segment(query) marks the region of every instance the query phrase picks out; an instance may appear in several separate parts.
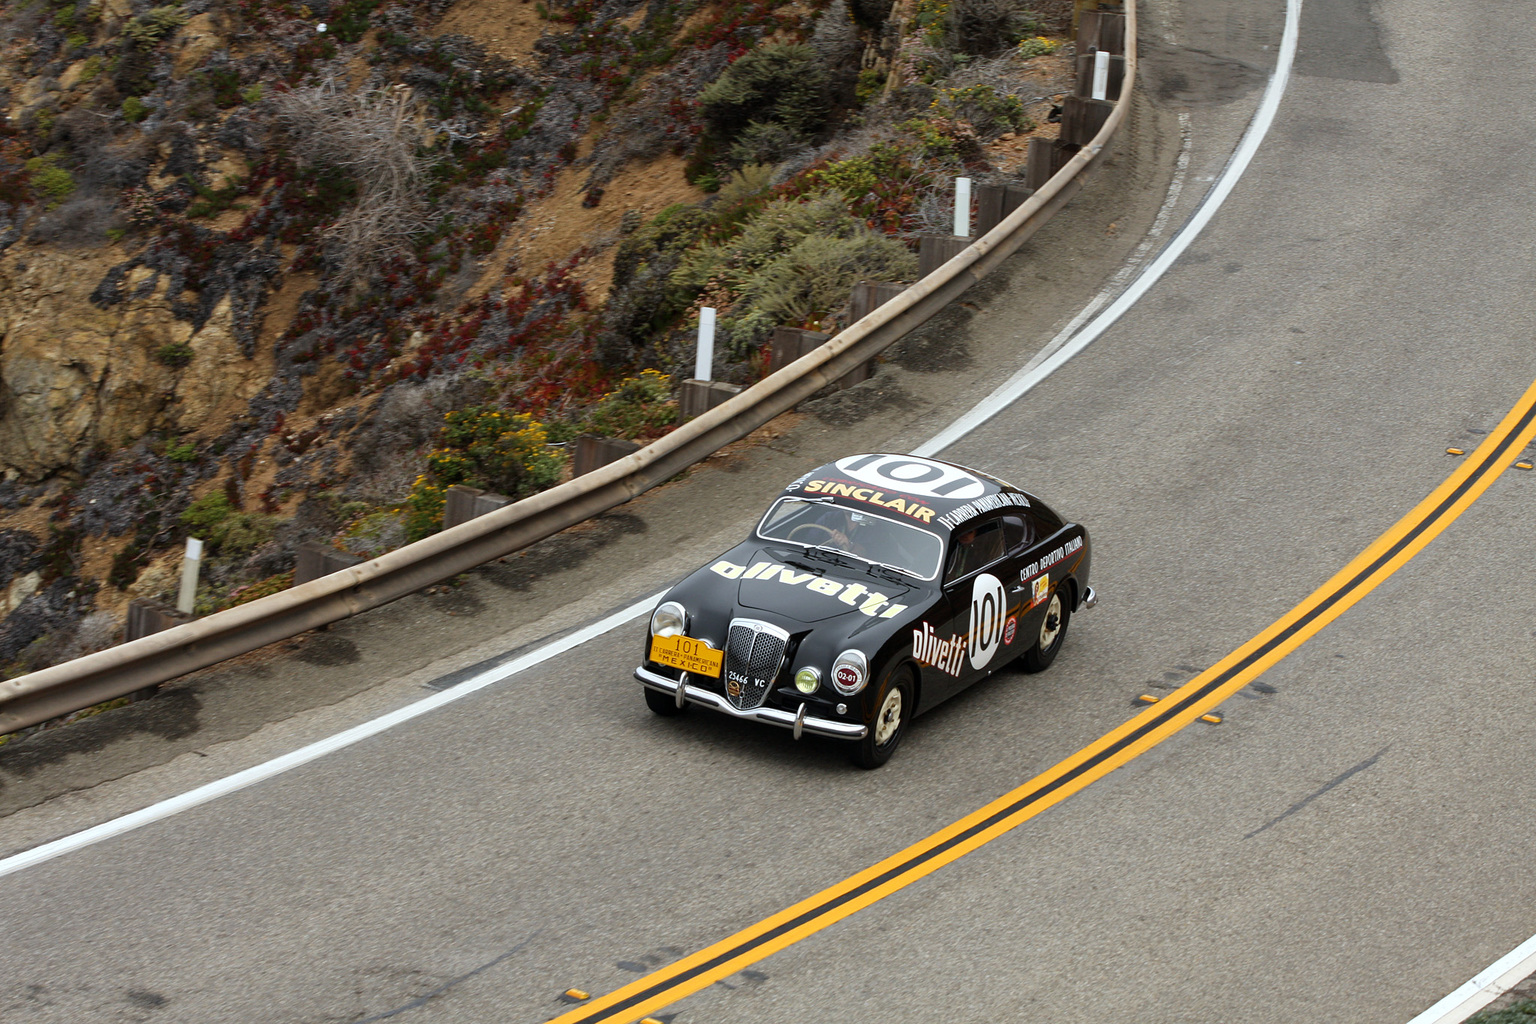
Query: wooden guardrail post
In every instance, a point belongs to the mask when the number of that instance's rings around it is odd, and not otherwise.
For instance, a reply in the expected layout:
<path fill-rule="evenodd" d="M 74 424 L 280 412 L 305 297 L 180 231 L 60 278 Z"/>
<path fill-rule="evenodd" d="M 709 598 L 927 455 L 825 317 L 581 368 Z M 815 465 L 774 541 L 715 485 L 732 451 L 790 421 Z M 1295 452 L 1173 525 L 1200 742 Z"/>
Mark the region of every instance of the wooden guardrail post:
<path fill-rule="evenodd" d="M 348 567 L 362 563 L 367 559 L 340 550 L 328 544 L 316 540 L 299 544 L 296 554 L 294 587 Z"/>
<path fill-rule="evenodd" d="M 1076 46 L 1077 53 L 1084 54 L 1094 50 L 1103 50 L 1113 54 L 1125 54 L 1126 16 L 1123 10 L 1085 10 L 1078 15 Z"/>
<path fill-rule="evenodd" d="M 1032 194 L 1032 190 L 1021 185 L 1010 184 L 1006 185 L 981 185 L 976 187 L 977 203 L 977 235 L 984 235 L 990 231 Z"/>
<path fill-rule="evenodd" d="M 168 605 L 148 599 L 138 598 L 129 601 L 124 631 L 124 643 L 150 635 L 191 620 L 193 616 L 179 611 Z"/>
<path fill-rule="evenodd" d="M 679 416 L 682 421 L 693 419 L 728 400 L 742 390 L 740 386 L 708 380 L 691 379 L 683 382 L 679 397 Z"/>
<path fill-rule="evenodd" d="M 1106 121 L 1114 108 L 1114 104 L 1107 101 L 1088 99 L 1077 96 L 1069 96 L 1064 99 L 1059 142 L 1064 146 L 1072 146 L 1074 151 L 1092 140 Z"/>
<path fill-rule="evenodd" d="M 920 236 L 918 273 L 920 278 L 927 276 L 972 244 L 972 238 L 949 235 L 924 234 Z"/>
<path fill-rule="evenodd" d="M 582 476 L 639 450 L 641 446 L 633 441 L 589 435 L 582 435 L 576 439 L 573 461 L 573 477 Z"/>
<path fill-rule="evenodd" d="M 1060 139 L 1031 138 L 1029 142 L 1025 179 L 1025 186 L 1033 191 L 1039 189 L 1069 162 L 1080 147 L 1067 145 Z"/>

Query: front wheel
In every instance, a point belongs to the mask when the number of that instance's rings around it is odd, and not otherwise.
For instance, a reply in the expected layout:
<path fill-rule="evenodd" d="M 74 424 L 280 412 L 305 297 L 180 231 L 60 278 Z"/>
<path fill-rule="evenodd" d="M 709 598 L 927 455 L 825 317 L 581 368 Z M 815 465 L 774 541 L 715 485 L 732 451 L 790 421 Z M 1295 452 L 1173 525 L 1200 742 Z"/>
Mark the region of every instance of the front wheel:
<path fill-rule="evenodd" d="M 877 712 L 867 734 L 856 745 L 853 756 L 854 763 L 864 769 L 878 768 L 888 761 L 901 741 L 906 725 L 914 710 L 914 689 L 910 667 L 903 666 L 887 675 L 876 705 Z"/>
<path fill-rule="evenodd" d="M 648 687 L 643 687 L 643 693 L 647 705 L 652 712 L 663 717 L 671 717 L 679 715 L 686 711 L 686 703 L 682 708 L 677 705 L 676 696 Z"/>
<path fill-rule="evenodd" d="M 1024 671 L 1032 673 L 1043 671 L 1053 662 L 1064 642 L 1070 619 L 1070 609 L 1063 598 L 1062 587 L 1058 587 L 1051 594 L 1039 634 L 1034 645 L 1019 658 L 1019 663 Z"/>

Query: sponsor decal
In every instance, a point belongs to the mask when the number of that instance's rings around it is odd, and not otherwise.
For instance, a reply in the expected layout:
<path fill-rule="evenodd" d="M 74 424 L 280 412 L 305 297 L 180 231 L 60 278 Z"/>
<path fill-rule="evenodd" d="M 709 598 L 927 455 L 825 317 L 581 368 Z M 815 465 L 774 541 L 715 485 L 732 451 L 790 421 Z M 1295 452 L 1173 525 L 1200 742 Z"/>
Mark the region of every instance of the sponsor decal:
<path fill-rule="evenodd" d="M 1048 574 L 1037 577 L 1032 583 L 1032 597 L 1030 607 L 1033 608 L 1048 598 L 1050 589 L 1050 578 Z"/>
<path fill-rule="evenodd" d="M 849 665 L 843 665 L 838 668 L 836 675 L 837 683 L 846 688 L 851 688 L 859 683 L 859 673 Z"/>
<path fill-rule="evenodd" d="M 1081 537 L 1074 538 L 1020 570 L 1020 583 L 1028 582 L 1033 578 L 1082 548 L 1084 543 Z M 1035 580 L 1035 604 L 1043 599 L 1040 590 L 1041 582 Z"/>
<path fill-rule="evenodd" d="M 749 567 L 740 565 L 721 559 L 710 566 L 710 570 L 728 580 L 744 579 L 778 583 L 788 586 L 800 587 L 828 597 L 833 597 L 871 617 L 893 618 L 909 607 L 903 604 L 891 604 L 888 596 L 856 582 L 844 584 L 821 576 L 813 572 L 797 572 L 788 567 L 769 562 L 759 562 Z"/>
<path fill-rule="evenodd" d="M 973 583 L 968 634 L 964 636 L 953 634 L 947 639 L 940 637 L 926 621 L 913 630 L 913 656 L 919 663 L 935 668 L 952 676 L 958 676 L 967 658 L 972 668 L 979 670 L 987 666 L 999 649 L 1011 642 L 1017 621 L 1007 616 L 1005 591 L 1000 580 L 988 574 L 981 574 Z"/>
<path fill-rule="evenodd" d="M 1004 646 L 1008 646 L 1012 644 L 1016 634 L 1017 622 L 1017 618 L 1011 615 L 1007 621 L 1004 628 L 1003 641 Z"/>
<path fill-rule="evenodd" d="M 974 579 L 972 591 L 968 653 L 973 668 L 980 669 L 987 665 L 1003 644 L 1004 623 L 1007 613 L 1006 596 L 1002 582 L 992 574 L 982 573 Z"/>
<path fill-rule="evenodd" d="M 953 529 L 968 520 L 983 513 L 1006 507 L 1029 507 L 1030 502 L 1024 494 L 1013 492 L 1000 492 L 971 501 L 939 517 L 937 521 L 948 528 Z"/>
<path fill-rule="evenodd" d="M 987 491 L 987 485 L 974 476 L 956 467 L 913 456 L 876 454 L 855 456 L 838 460 L 835 464 L 840 471 L 859 482 L 879 488 L 897 488 L 905 493 L 922 497 L 961 501 L 979 497 Z"/>
<path fill-rule="evenodd" d="M 896 495 L 889 496 L 883 491 L 865 487 L 852 483 L 819 479 L 810 481 L 803 486 L 807 493 L 851 498 L 906 515 L 924 523 L 931 523 L 936 511 L 913 498 Z"/>
<path fill-rule="evenodd" d="M 935 668 L 952 676 L 959 676 L 966 643 L 958 635 L 952 635 L 947 639 L 942 639 L 935 633 L 931 624 L 923 622 L 920 628 L 913 629 L 913 657 L 921 664 Z"/>

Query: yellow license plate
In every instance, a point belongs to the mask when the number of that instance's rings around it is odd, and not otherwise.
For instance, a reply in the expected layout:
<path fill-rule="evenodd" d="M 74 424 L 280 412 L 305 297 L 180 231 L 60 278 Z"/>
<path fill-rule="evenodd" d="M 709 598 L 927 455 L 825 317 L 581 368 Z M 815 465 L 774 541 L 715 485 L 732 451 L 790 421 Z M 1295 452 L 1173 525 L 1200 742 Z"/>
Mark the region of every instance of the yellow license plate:
<path fill-rule="evenodd" d="M 650 659 L 654 662 L 688 672 L 717 678 L 721 675 L 724 655 L 722 651 L 715 650 L 704 641 L 680 635 L 674 635 L 669 637 L 653 636 L 650 651 Z"/>

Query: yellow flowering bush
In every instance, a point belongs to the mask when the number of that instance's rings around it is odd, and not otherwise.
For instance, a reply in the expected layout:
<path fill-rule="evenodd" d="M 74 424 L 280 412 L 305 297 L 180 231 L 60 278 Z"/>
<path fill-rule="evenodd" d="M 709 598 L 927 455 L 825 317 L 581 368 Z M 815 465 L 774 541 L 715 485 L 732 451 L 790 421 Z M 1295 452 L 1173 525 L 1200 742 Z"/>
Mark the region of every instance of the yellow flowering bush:
<path fill-rule="evenodd" d="M 428 473 L 419 476 L 401 509 L 405 513 L 407 534 L 412 541 L 440 529 L 447 487 L 457 484 L 469 485 L 520 499 L 558 483 L 564 469 L 565 455 L 549 448 L 545 426 L 525 414 L 516 414 L 491 407 L 477 407 L 446 414 L 439 446 L 427 456 Z"/>

